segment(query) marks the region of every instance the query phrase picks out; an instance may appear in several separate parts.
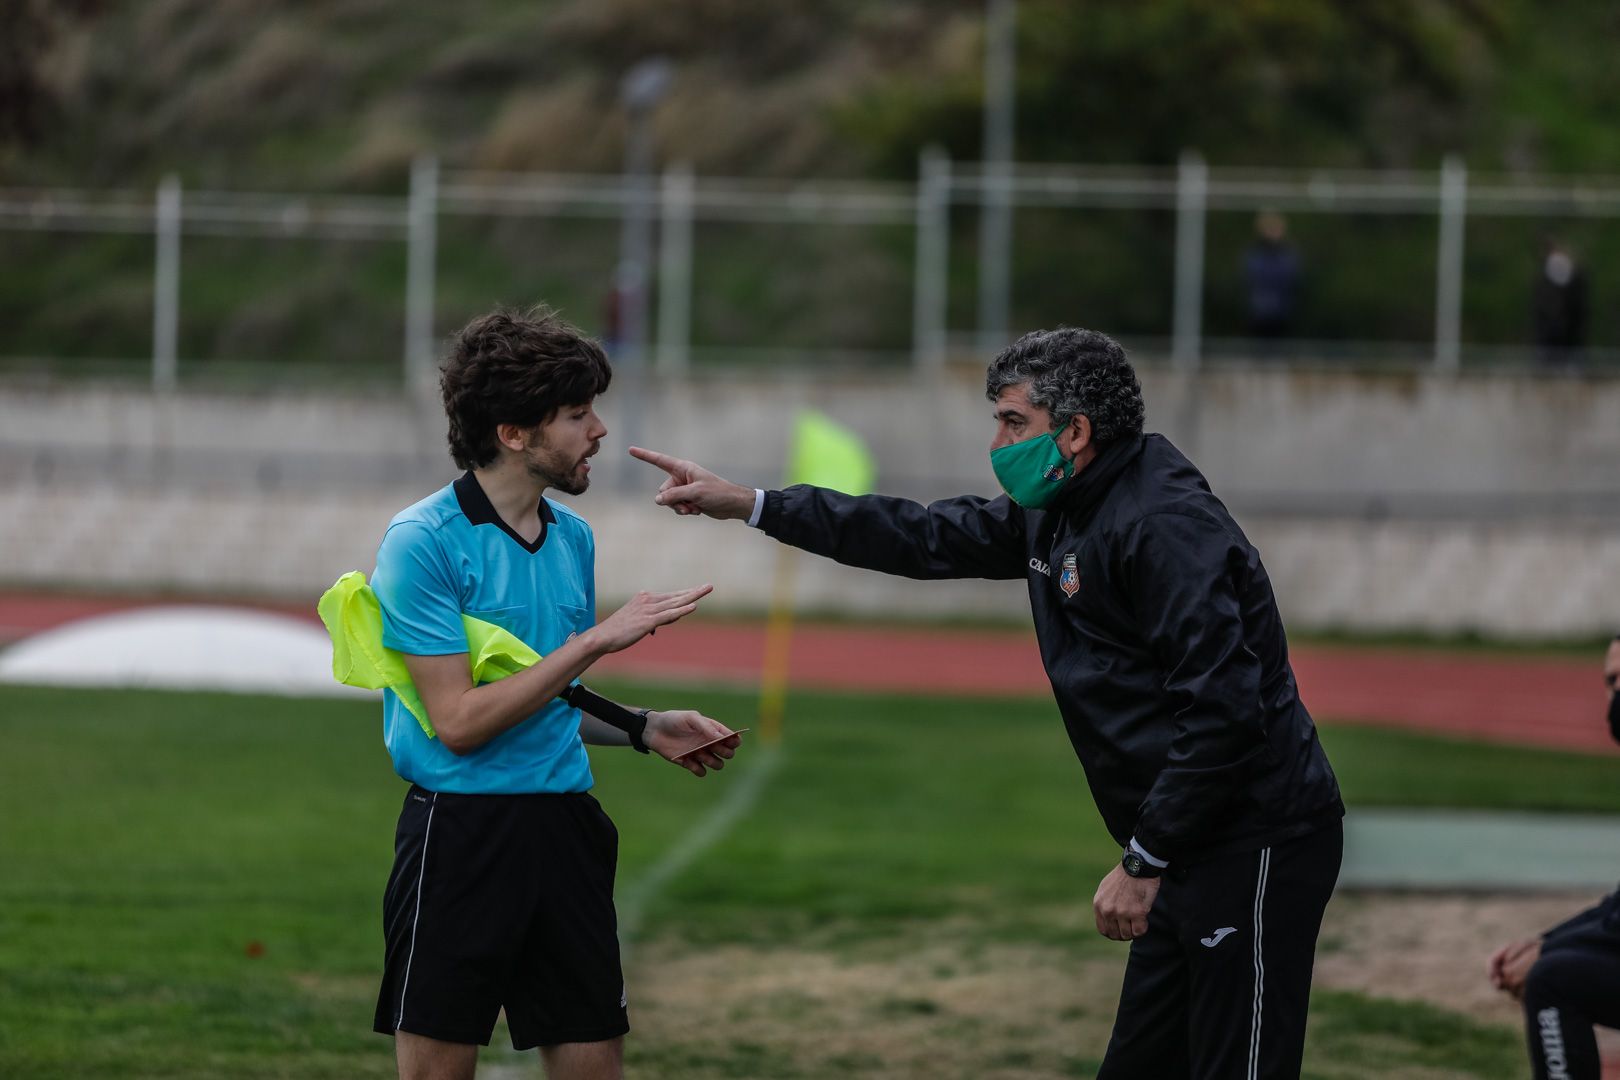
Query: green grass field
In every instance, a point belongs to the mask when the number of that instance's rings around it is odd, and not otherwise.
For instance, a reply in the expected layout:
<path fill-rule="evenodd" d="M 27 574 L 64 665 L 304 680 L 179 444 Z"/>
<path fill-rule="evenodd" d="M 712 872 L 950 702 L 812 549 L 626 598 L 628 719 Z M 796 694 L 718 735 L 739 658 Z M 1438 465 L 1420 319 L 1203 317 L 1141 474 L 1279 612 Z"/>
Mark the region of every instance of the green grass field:
<path fill-rule="evenodd" d="M 793 699 L 782 760 L 756 805 L 725 838 L 652 900 L 630 961 L 631 1074 L 649 1077 L 1090 1076 L 1103 1050 L 1123 949 L 1097 937 L 1089 922 L 1089 896 L 1115 857 L 1050 704 L 802 694 Z M 380 950 L 379 907 L 402 786 L 388 766 L 374 704 L 212 695 L 0 688 L 0 1077 L 347 1077 L 392 1075 L 391 1044 L 368 1030 Z M 1612 763 L 1558 754 L 1464 745 L 1364 728 L 1330 728 L 1323 732 L 1351 804 L 1504 805 L 1620 811 Z M 1523 1072 L 1517 1033 L 1427 1008 L 1326 991 L 1315 996 L 1308 1076 L 1510 1077 Z M 594 751 L 599 797 L 621 827 L 620 895 L 750 768 L 747 757 L 708 781 L 623 751 Z M 694 706 L 745 724 L 753 701 L 741 693 L 616 687 L 629 699 Z M 487 1062 L 510 1067 L 516 1060 L 498 1032 Z"/>

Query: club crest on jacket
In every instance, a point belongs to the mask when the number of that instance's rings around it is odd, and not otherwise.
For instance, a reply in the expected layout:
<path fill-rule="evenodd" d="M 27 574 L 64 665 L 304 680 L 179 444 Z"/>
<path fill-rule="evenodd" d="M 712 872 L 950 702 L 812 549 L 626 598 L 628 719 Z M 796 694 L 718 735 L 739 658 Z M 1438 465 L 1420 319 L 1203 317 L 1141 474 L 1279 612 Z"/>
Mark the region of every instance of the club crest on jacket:
<path fill-rule="evenodd" d="M 1075 596 L 1079 587 L 1079 578 L 1076 555 L 1071 553 L 1064 555 L 1061 572 L 1058 579 L 1059 586 L 1066 595 L 1071 598 Z"/>

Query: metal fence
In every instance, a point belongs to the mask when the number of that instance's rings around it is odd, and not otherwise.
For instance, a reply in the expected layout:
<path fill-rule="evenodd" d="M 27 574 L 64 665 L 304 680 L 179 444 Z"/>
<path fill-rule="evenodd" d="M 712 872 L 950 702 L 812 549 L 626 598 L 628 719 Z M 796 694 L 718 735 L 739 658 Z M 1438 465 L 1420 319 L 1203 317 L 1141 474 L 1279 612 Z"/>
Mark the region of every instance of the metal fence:
<path fill-rule="evenodd" d="M 440 220 L 452 217 L 624 218 L 637 213 L 657 221 L 656 266 L 638 269 L 658 287 L 650 342 L 630 342 L 632 353 L 663 373 L 683 373 L 692 361 L 693 229 L 700 222 L 902 226 L 914 230 L 910 364 L 923 373 L 941 368 L 958 342 L 984 348 L 983 333 L 955 334 L 946 316 L 952 209 L 1010 203 L 1014 208 L 1145 209 L 1174 214 L 1173 313 L 1166 351 L 1177 368 L 1195 369 L 1206 359 L 1211 341 L 1204 334 L 1206 217 L 1212 212 L 1272 209 L 1294 213 L 1431 216 L 1438 221 L 1432 338 L 1421 359 L 1439 372 L 1456 372 L 1461 364 L 1465 223 L 1471 218 L 1543 217 L 1608 219 L 1620 216 L 1620 181 L 1601 179 L 1538 180 L 1475 177 L 1454 157 L 1436 172 L 1272 171 L 1212 168 L 1190 153 L 1173 169 L 1022 165 L 1006 171 L 953 162 L 932 149 L 921 154 L 916 184 L 824 181 L 782 182 L 695 176 L 687 165 L 670 166 L 654 186 L 621 175 L 533 174 L 444 171 L 430 158 L 416 162 L 405 197 L 183 190 L 177 177 L 166 178 L 155 192 L 0 189 L 0 230 L 151 234 L 155 246 L 151 368 L 154 387 L 169 390 L 178 380 L 181 238 L 187 236 L 333 238 L 407 245 L 402 376 L 412 386 L 428 378 L 433 360 L 437 237 Z M 987 261 L 1005 263 L 1011 252 L 986 250 L 977 251 L 981 278 Z"/>

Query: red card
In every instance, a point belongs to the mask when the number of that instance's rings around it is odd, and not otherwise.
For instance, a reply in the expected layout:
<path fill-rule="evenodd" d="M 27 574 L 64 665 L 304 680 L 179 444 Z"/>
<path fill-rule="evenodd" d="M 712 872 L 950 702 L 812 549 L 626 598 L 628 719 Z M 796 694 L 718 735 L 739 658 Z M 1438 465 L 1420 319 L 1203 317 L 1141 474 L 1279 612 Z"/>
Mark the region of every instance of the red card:
<path fill-rule="evenodd" d="M 678 761 L 696 752 L 724 741 L 735 735 L 740 735 L 752 729 L 745 728 L 731 732 L 726 735 L 704 741 L 683 752 L 672 760 Z"/>

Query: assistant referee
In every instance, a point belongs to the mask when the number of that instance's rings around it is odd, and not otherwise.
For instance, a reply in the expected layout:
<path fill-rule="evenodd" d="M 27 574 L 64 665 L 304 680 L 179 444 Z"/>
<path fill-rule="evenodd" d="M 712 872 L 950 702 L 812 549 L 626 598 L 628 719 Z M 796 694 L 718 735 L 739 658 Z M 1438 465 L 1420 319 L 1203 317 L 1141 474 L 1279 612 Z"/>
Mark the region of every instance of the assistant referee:
<path fill-rule="evenodd" d="M 468 1080 L 503 1008 L 515 1049 L 539 1048 L 551 1080 L 618 1078 L 628 1020 L 613 901 L 618 832 L 590 792 L 593 780 L 582 740 L 651 750 L 701 776 L 732 756 L 737 738 L 688 754 L 695 744 L 731 733 L 697 711 L 645 712 L 626 734 L 557 699 L 595 661 L 692 612 L 708 586 L 667 594 L 640 594 L 599 624 L 595 620 L 594 540 L 584 518 L 545 496 L 548 489 L 581 495 L 606 430 L 592 406 L 612 376 L 601 346 L 547 311 L 502 311 L 477 318 L 458 334 L 441 376 L 451 454 L 464 475 L 395 516 L 382 539 L 372 584 L 382 611 L 384 644 L 402 654 L 433 728 L 430 734 L 392 691 L 384 691 L 384 738 L 397 773 L 409 783 L 396 833 L 396 856 L 384 899 L 386 963 L 373 1026 L 394 1037 L 399 1075 L 410 1080 Z M 497 625 L 544 655 L 536 665 L 497 682 L 472 685 L 463 614 Z"/>
<path fill-rule="evenodd" d="M 993 500 L 967 495 L 927 505 L 884 496 L 853 497 L 804 485 L 764 492 L 730 483 L 690 462 L 633 447 L 631 453 L 668 473 L 656 501 L 681 513 L 746 520 L 780 541 L 852 565 L 915 578 L 1026 579 L 1041 655 L 1065 724 L 1105 823 L 1122 848 L 1121 862 L 1102 880 L 1093 902 L 1099 932 L 1132 943 L 1115 1026 L 1099 1076 L 1105 1080 L 1299 1076 L 1316 941 L 1341 862 L 1343 808 L 1335 778 L 1295 685 L 1275 598 L 1260 557 L 1193 464 L 1162 436 L 1143 433 L 1144 407 L 1138 380 L 1121 346 L 1103 334 L 1080 328 L 1027 334 L 993 359 L 985 382 L 996 425 L 989 458 L 1006 494 Z"/>

